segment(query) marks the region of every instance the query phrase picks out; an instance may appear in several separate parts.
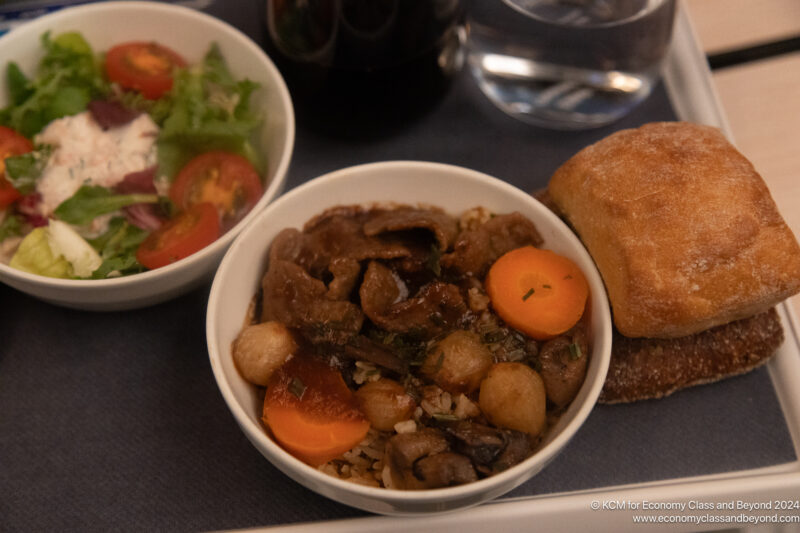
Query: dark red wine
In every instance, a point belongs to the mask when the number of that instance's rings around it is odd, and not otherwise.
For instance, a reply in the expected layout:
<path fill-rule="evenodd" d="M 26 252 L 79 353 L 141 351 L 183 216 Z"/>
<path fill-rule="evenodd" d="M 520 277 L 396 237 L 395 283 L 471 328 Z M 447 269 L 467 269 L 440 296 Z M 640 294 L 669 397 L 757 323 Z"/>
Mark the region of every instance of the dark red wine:
<path fill-rule="evenodd" d="M 281 71 L 292 94 L 299 120 L 343 133 L 371 132 L 412 118 L 430 108 L 446 91 L 453 74 L 459 70 L 462 62 L 461 37 L 462 8 L 459 0 L 266 0 L 267 50 Z"/>

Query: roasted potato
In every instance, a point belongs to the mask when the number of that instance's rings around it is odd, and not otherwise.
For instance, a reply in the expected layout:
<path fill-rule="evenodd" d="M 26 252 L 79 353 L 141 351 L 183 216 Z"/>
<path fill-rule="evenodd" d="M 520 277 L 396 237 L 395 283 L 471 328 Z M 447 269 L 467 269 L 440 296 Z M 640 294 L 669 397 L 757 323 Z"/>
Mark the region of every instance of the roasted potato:
<path fill-rule="evenodd" d="M 450 334 L 434 346 L 428 353 L 421 368 L 421 372 L 444 390 L 454 394 L 463 393 L 468 394 L 478 389 L 482 380 L 486 375 L 493 362 L 492 356 L 487 346 L 483 344 L 476 333 L 468 331 L 459 330 Z"/>
<path fill-rule="evenodd" d="M 379 430 L 386 431 L 392 430 L 397 423 L 410 419 L 416 407 L 416 403 L 412 397 L 407 394 L 403 386 L 390 378 L 382 378 L 376 381 L 366 383 L 355 392 L 355 396 L 362 411 L 373 427 Z"/>
<path fill-rule="evenodd" d="M 237 368 L 245 379 L 256 385 L 265 386 L 273 372 L 282 365 L 297 349 L 297 345 L 288 329 L 281 322 L 269 321 L 247 326 L 240 333 L 234 342 L 232 348 L 233 358 Z"/>
<path fill-rule="evenodd" d="M 495 426 L 524 432 L 536 437 L 543 431 L 546 421 L 546 394 L 543 380 L 537 372 L 525 364 L 513 362 L 502 362 L 492 366 L 484 380 L 480 383 L 479 405 L 487 419 Z"/>

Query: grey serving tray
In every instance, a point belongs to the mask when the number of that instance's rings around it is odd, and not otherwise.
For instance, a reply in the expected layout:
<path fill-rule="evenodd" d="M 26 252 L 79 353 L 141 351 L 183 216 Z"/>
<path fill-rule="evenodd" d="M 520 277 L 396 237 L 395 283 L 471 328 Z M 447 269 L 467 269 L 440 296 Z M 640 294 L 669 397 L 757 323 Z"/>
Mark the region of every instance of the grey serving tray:
<path fill-rule="evenodd" d="M 319 531 L 406 531 L 415 526 L 425 531 L 540 530 L 624 530 L 631 527 L 633 510 L 593 510 L 593 501 L 751 501 L 796 497 L 800 492 L 800 464 L 796 455 L 800 438 L 800 357 L 796 322 L 787 306 L 780 307 L 787 340 L 768 366 L 741 377 L 685 391 L 663 400 L 623 406 L 598 406 L 568 447 L 538 476 L 497 501 L 464 511 L 415 519 L 370 516 L 317 495 L 285 477 L 256 451 L 237 427 L 215 385 L 205 348 L 204 323 L 208 286 L 156 307 L 121 313 L 88 313 L 53 307 L 0 284 L 0 531 L 81 531 L 134 530 L 188 531 L 254 528 Z M 574 152 L 616 130 L 652 121 L 681 119 L 715 125 L 729 132 L 685 13 L 680 13 L 665 82 L 637 111 L 611 127 L 580 133 L 550 132 L 513 121 L 485 100 L 466 72 L 462 72 L 445 98 L 424 115 L 386 134 L 360 138 L 319 133 L 300 124 L 288 188 L 337 168 L 374 161 L 408 159 L 453 163 L 485 172 L 531 192 L 545 185 L 550 174 Z M 205 10 L 235 25 L 258 42 L 263 42 L 262 1 L 229 0 L 208 5 Z M 683 523 L 671 527 L 697 531 L 698 525 Z"/>

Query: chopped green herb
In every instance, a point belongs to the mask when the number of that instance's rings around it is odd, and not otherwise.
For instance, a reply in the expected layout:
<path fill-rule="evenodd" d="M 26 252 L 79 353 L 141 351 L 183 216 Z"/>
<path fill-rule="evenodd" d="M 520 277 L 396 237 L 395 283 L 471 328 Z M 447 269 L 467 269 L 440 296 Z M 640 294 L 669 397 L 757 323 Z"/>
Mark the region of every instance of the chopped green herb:
<path fill-rule="evenodd" d="M 439 352 L 439 354 L 431 374 L 435 374 L 438 373 L 441 369 L 443 365 L 444 359 L 444 354 L 443 352 Z"/>
<path fill-rule="evenodd" d="M 431 252 L 427 260 L 426 265 L 429 270 L 437 277 L 441 275 L 441 268 L 440 261 L 442 253 L 440 249 L 436 244 L 431 244 Z"/>
<path fill-rule="evenodd" d="M 525 294 L 524 296 L 523 294 L 522 300 L 525 301 L 532 295 L 534 294 L 535 290 L 532 288 L 530 288 Z"/>
<path fill-rule="evenodd" d="M 406 385 L 406 394 L 411 397 L 414 401 L 418 403 L 421 401 L 422 397 L 418 390 L 415 388 L 411 386 Z"/>
<path fill-rule="evenodd" d="M 458 417 L 452 414 L 442 413 L 435 413 L 431 416 L 436 420 L 439 421 L 456 421 L 460 420 Z"/>
<path fill-rule="evenodd" d="M 497 330 L 497 326 L 496 324 L 492 322 L 487 322 L 489 323 L 483 323 L 479 324 L 477 329 L 479 333 L 484 334 L 492 331 L 496 331 Z"/>
<path fill-rule="evenodd" d="M 492 344 L 501 341 L 505 337 L 505 333 L 501 330 L 497 329 L 485 332 L 482 337 L 483 342 L 487 344 Z"/>
<path fill-rule="evenodd" d="M 523 360 L 525 356 L 525 350 L 518 348 L 517 349 L 511 350 L 506 354 L 506 360 L 514 362 Z"/>
<path fill-rule="evenodd" d="M 304 393 L 307 388 L 305 384 L 297 377 L 293 377 L 288 387 L 289 392 L 299 399 L 301 399 Z"/>
<path fill-rule="evenodd" d="M 427 336 L 427 329 L 422 326 L 415 325 L 408 329 L 406 333 L 407 338 L 411 340 L 421 340 Z"/>
<path fill-rule="evenodd" d="M 572 343 L 569 345 L 570 355 L 570 359 L 572 360 L 576 360 L 581 358 L 582 356 L 582 352 L 580 346 L 576 343 Z"/>

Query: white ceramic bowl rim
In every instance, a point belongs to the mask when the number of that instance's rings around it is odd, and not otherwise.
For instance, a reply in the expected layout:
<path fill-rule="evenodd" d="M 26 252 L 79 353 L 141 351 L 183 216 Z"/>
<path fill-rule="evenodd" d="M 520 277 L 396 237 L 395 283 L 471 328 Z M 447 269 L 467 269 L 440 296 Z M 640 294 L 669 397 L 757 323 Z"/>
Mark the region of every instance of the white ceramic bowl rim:
<path fill-rule="evenodd" d="M 282 77 L 272 61 L 253 41 L 238 29 L 223 21 L 210 15 L 188 7 L 171 4 L 142 1 L 110 1 L 67 7 L 27 23 L 21 28 L 40 34 L 52 26 L 57 26 L 60 19 L 71 17 L 79 13 L 89 14 L 116 11 L 123 9 L 150 10 L 155 16 L 159 13 L 180 13 L 183 17 L 196 19 L 227 33 L 237 41 L 240 46 L 251 50 L 253 54 L 262 58 L 262 67 L 267 69 L 275 83 L 273 90 L 280 92 L 280 99 L 286 103 L 287 122 L 286 141 L 280 157 L 280 162 L 261 198 L 249 213 L 232 228 L 213 243 L 186 258 L 161 268 L 115 278 L 96 280 L 83 280 L 52 278 L 22 271 L 0 263 L 0 271 L 12 277 L 33 282 L 71 289 L 91 287 L 115 288 L 145 281 L 179 269 L 190 263 L 199 261 L 229 245 L 236 235 L 256 217 L 263 206 L 270 202 L 282 186 L 289 166 L 294 146 L 295 134 L 294 112 L 288 89 Z M 0 38 L 0 48 L 13 39 L 21 29 L 15 29 Z"/>
<path fill-rule="evenodd" d="M 210 293 L 206 326 L 209 352 L 212 359 L 212 368 L 223 397 L 239 423 L 250 438 L 265 444 L 275 457 L 294 462 L 298 468 L 303 468 L 303 474 L 317 482 L 339 488 L 347 492 L 367 497 L 379 496 L 382 501 L 393 503 L 407 502 L 424 503 L 453 499 L 509 482 L 520 475 L 531 462 L 546 464 L 566 445 L 591 412 L 601 391 L 610 356 L 611 338 L 610 318 L 604 322 L 603 345 L 592 352 L 603 354 L 605 361 L 599 361 L 603 368 L 602 376 L 595 381 L 587 391 L 584 403 L 580 405 L 571 422 L 554 438 L 522 462 L 498 474 L 470 483 L 453 487 L 410 491 L 405 490 L 369 487 L 333 477 L 303 463 L 281 447 L 267 435 L 263 427 L 252 421 L 250 416 L 238 402 L 219 365 L 213 364 L 214 357 L 219 355 L 216 348 L 218 342 L 214 325 L 217 320 L 217 308 L 214 304 L 219 297 L 221 281 L 236 264 L 231 260 L 249 233 L 259 231 L 257 221 L 240 234 L 224 256 L 216 275 Z M 378 170 L 399 166 L 409 171 L 439 169 L 459 173 L 463 179 L 490 183 L 509 194 L 540 204 L 536 199 L 510 184 L 481 172 L 453 165 L 419 161 L 385 161 L 359 165 L 338 170 L 313 179 L 284 194 L 260 213 L 259 217 L 266 218 L 283 204 L 303 195 L 321 181 L 333 181 L 347 179 L 353 171 Z M 577 251 L 593 265 L 593 261 L 579 239 L 568 229 L 565 238 L 572 240 Z M 590 286 L 604 286 L 596 268 L 584 273 L 590 281 Z M 607 310 L 609 304 L 604 290 L 590 296 L 598 304 Z M 543 207 L 543 215 L 551 218 L 557 224 L 566 225 L 553 213 Z"/>

